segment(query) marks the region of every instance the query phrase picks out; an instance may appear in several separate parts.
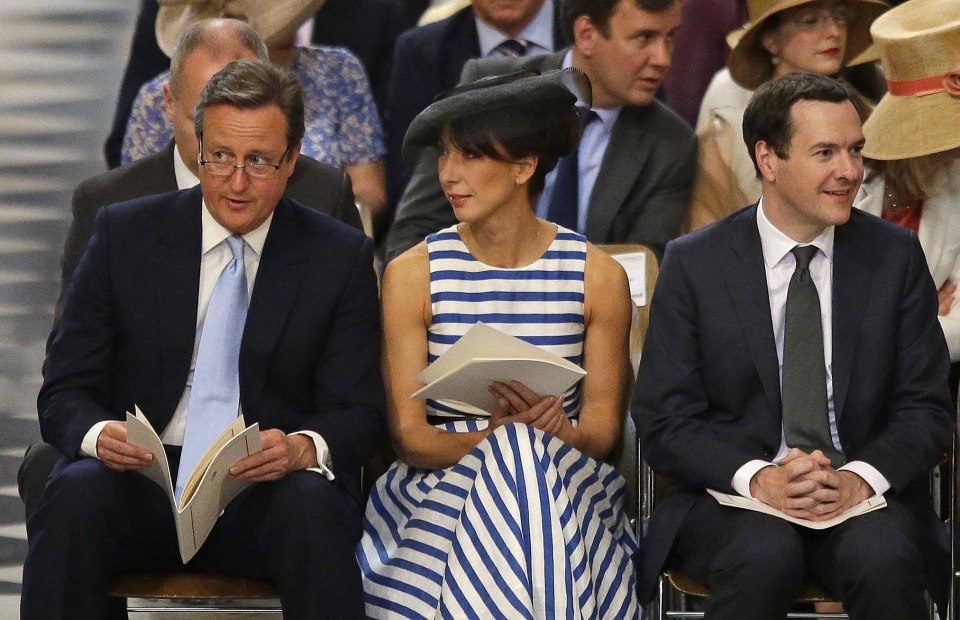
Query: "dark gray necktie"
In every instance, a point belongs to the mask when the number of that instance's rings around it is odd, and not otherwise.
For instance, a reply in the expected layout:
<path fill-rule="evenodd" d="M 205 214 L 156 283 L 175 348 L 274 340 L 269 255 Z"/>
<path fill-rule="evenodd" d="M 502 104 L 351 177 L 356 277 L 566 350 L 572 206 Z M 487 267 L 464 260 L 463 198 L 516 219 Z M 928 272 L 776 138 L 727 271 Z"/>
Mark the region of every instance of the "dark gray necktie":
<path fill-rule="evenodd" d="M 808 453 L 818 448 L 830 458 L 834 468 L 845 463 L 845 457 L 833 447 L 828 416 L 821 309 L 817 289 L 809 270 L 809 264 L 819 249 L 812 245 L 803 247 L 797 246 L 791 250 L 796 259 L 796 269 L 790 281 L 787 294 L 783 354 L 782 399 L 782 417 L 787 447 L 798 447 Z"/>

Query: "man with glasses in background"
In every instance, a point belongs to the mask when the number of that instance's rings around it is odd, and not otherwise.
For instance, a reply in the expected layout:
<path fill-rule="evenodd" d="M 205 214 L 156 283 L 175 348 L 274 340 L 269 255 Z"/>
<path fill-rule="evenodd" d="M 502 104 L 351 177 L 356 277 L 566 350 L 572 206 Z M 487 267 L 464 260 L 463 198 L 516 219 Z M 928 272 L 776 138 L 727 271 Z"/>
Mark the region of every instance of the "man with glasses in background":
<path fill-rule="evenodd" d="M 24 619 L 126 617 L 123 602 L 106 595 L 111 579 L 126 573 L 175 570 L 182 567 L 168 498 L 153 482 L 133 471 L 152 465 L 150 453 L 128 442 L 125 414 L 138 406 L 161 435 L 172 472 L 182 482 L 206 447 L 240 413 L 248 424 L 259 422 L 262 450 L 235 462 L 229 475 L 255 484 L 227 505 L 202 549 L 186 564 L 187 570 L 222 572 L 267 580 L 278 585 L 284 616 L 295 618 L 362 618 L 363 605 L 360 575 L 353 553 L 361 532 L 360 470 L 382 432 L 383 391 L 379 371 L 379 314 L 372 242 L 358 230 L 283 197 L 298 156 L 304 128 L 302 92 L 294 74 L 258 60 L 234 61 L 210 79 L 196 106 L 200 187 L 108 206 L 100 211 L 92 241 L 67 290 L 63 313 L 46 361 L 38 405 L 42 437 L 68 456 L 58 462 L 28 526 L 28 553 L 25 561 L 21 614 Z"/>

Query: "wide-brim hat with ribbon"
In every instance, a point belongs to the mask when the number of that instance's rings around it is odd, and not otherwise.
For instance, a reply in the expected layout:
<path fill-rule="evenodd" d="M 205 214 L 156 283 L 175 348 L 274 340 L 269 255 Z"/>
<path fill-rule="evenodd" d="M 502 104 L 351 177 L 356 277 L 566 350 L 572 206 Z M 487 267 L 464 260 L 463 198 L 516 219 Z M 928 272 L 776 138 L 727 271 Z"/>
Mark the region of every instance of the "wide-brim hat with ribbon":
<path fill-rule="evenodd" d="M 880 50 L 888 90 L 864 125 L 865 143 L 863 155 L 880 160 L 895 160 L 933 154 L 960 147 L 960 3 L 956 0 L 909 0 L 881 17 L 873 24 L 872 34 Z"/>
<path fill-rule="evenodd" d="M 454 121 L 480 115 L 495 118 L 497 136 L 506 139 L 528 134 L 544 118 L 544 112 L 550 109 L 579 106 L 588 110 L 591 104 L 591 86 L 586 74 L 579 69 L 569 68 L 539 73 L 532 71 L 521 71 L 505 75 L 483 78 L 475 82 L 463 85 L 441 94 L 411 122 L 403 140 L 402 157 L 405 162 L 413 162 L 424 147 L 435 145 L 442 129 Z"/>
<path fill-rule="evenodd" d="M 764 29 L 764 22 L 772 16 L 783 11 L 809 3 L 813 0 L 748 0 L 748 23 L 727 35 L 727 41 L 732 50 L 726 63 L 735 82 L 752 91 L 771 78 L 774 69 L 769 52 L 762 46 L 761 35 Z M 886 11 L 889 7 L 881 0 L 848 0 L 849 19 L 847 23 L 847 39 L 843 63 L 843 67 L 847 65 L 870 46 L 871 40 L 869 28 L 874 19 Z"/>
<path fill-rule="evenodd" d="M 303 23 L 320 9 L 326 0 L 158 0 L 159 8 L 155 28 L 158 45 L 167 56 L 172 57 L 179 35 L 188 27 L 200 20 L 214 18 L 236 18 L 248 22 L 264 41 L 268 47 L 282 41 L 298 30 Z"/>

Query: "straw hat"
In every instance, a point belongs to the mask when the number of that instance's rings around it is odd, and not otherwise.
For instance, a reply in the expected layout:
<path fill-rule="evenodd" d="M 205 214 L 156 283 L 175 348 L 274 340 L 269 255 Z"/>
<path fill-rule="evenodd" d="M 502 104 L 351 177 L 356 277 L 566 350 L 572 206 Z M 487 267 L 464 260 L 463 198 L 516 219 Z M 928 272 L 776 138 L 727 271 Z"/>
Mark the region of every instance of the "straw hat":
<path fill-rule="evenodd" d="M 412 121 L 403 140 L 402 160 L 412 162 L 423 147 L 435 144 L 439 130 L 453 121 L 471 116 L 495 114 L 497 119 L 497 134 L 503 138 L 526 135 L 543 120 L 543 110 L 576 106 L 577 102 L 589 109 L 591 100 L 591 89 L 589 80 L 581 70 L 572 68 L 537 73 L 532 71 L 521 71 L 505 75 L 485 78 L 460 86 L 440 95 Z"/>
<path fill-rule="evenodd" d="M 764 22 L 773 15 L 808 3 L 812 0 L 748 0 L 748 10 L 749 22 L 739 29 L 727 34 L 727 41 L 732 50 L 727 63 L 732 77 L 740 85 L 750 90 L 754 90 L 772 76 L 773 68 L 770 55 L 761 43 L 761 34 Z M 850 14 L 847 31 L 847 40 L 843 65 L 847 66 L 850 60 L 856 57 L 869 47 L 871 42 L 869 28 L 872 21 L 889 8 L 882 0 L 848 0 L 847 4 Z"/>
<path fill-rule="evenodd" d="M 156 36 L 160 49 L 168 56 L 172 57 L 178 36 L 192 24 L 203 19 L 227 17 L 237 18 L 248 22 L 269 47 L 283 40 L 292 34 L 324 4 L 325 0 L 158 0 L 159 8 L 156 23 Z"/>
<path fill-rule="evenodd" d="M 866 141 L 863 154 L 874 159 L 893 160 L 932 154 L 960 147 L 960 3 L 956 0 L 909 0 L 878 19 L 870 30 L 880 50 L 889 92 L 881 100 L 864 127 Z"/>

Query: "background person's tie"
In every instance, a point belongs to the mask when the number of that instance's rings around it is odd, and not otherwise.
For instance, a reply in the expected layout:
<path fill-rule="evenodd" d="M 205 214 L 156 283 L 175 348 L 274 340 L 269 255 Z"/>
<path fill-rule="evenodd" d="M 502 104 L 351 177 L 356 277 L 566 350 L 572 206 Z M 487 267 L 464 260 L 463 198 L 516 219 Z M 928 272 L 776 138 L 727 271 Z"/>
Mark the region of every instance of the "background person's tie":
<path fill-rule="evenodd" d="M 579 179 L 579 146 L 568 155 L 560 159 L 551 191 L 547 214 L 548 220 L 573 231 L 578 231 Z M 590 123 L 598 119 L 597 114 L 591 110 L 586 110 L 582 117 L 584 132 Z"/>
<path fill-rule="evenodd" d="M 240 346 L 248 305 L 247 281 L 244 262 L 244 239 L 238 236 L 232 236 L 225 239 L 232 253 L 232 259 L 220 274 L 213 291 L 202 328 L 189 400 L 183 447 L 176 482 L 176 498 L 178 503 L 186 480 L 204 452 L 222 431 L 236 419 L 240 408 L 239 363 Z"/>
<path fill-rule="evenodd" d="M 496 46 L 495 50 L 503 56 L 513 57 L 525 56 L 530 47 L 531 43 L 524 39 L 514 39 L 507 39 Z"/>
<path fill-rule="evenodd" d="M 796 259 L 796 269 L 789 283 L 787 296 L 784 337 L 782 389 L 782 417 L 787 447 L 798 447 L 808 453 L 818 448 L 830 458 L 833 466 L 838 467 L 845 463 L 845 457 L 833 447 L 828 416 L 821 308 L 817 289 L 809 270 L 809 264 L 819 248 L 811 246 L 796 246 L 791 251 Z"/>

